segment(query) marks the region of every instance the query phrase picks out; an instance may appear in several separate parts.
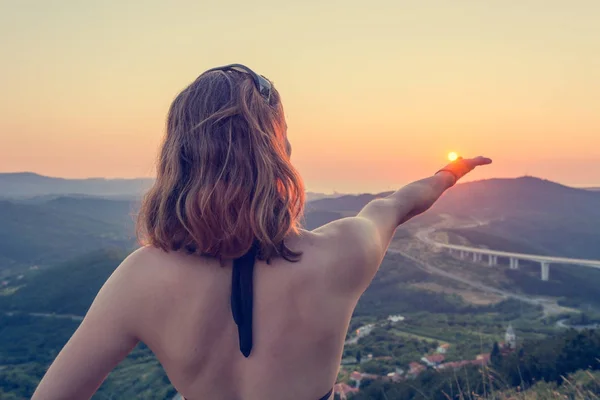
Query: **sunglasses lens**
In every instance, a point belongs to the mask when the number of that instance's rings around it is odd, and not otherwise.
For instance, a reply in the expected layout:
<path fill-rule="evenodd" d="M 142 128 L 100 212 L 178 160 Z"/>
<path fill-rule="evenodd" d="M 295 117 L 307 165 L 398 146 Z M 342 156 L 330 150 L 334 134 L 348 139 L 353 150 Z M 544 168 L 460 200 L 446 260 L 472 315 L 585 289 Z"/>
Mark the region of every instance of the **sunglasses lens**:
<path fill-rule="evenodd" d="M 259 82 L 259 91 L 263 97 L 265 97 L 268 101 L 270 98 L 270 96 L 272 88 L 271 84 L 266 78 L 262 76 L 258 76 Z"/>
<path fill-rule="evenodd" d="M 249 74 L 252 78 L 260 94 L 269 102 L 272 88 L 270 81 L 263 76 L 257 74 L 249 68 L 239 64 L 233 64 L 208 70 L 207 72 L 217 70 L 224 70 L 222 71 L 231 70 Z"/>

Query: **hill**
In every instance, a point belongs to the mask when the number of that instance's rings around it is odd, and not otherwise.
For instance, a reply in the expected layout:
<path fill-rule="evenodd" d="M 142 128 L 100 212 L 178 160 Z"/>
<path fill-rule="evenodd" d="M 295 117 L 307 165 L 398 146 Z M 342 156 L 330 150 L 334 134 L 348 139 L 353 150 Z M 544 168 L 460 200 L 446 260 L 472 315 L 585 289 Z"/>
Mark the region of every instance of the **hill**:
<path fill-rule="evenodd" d="M 0 200 L 0 270 L 14 266 L 49 265 L 64 261 L 99 248 L 110 247 L 128 248 L 135 244 L 134 220 L 139 203 L 131 200 L 85 196 L 46 195 L 25 199 L 12 199 Z M 333 220 L 341 218 L 343 214 L 333 211 L 314 211 L 306 214 L 304 224 L 310 230 Z"/>
<path fill-rule="evenodd" d="M 600 258 L 600 215 L 600 193 L 583 189 L 572 188 L 545 180 L 529 177 L 513 179 L 495 179 L 462 184 L 448 191 L 432 209 L 433 213 L 448 214 L 461 219 L 474 219 L 485 222 L 482 226 L 452 231 L 468 238 L 473 243 L 503 250 L 517 250 L 537 253 L 577 258 Z"/>
<path fill-rule="evenodd" d="M 398 231 L 400 236 L 411 228 L 434 224 L 440 221 L 444 214 L 463 220 L 477 219 L 488 223 L 479 227 L 464 229 L 459 226 L 449 227 L 453 240 L 466 240 L 471 243 L 498 249 L 584 258 L 600 258 L 600 229 L 600 192 L 572 188 L 536 178 L 525 177 L 516 179 L 495 179 L 461 184 L 449 190 L 430 211 L 414 219 Z M 13 265 L 51 264 L 106 246 L 131 246 L 134 242 L 133 216 L 137 205 L 135 201 L 83 196 L 46 195 L 18 200 L 0 200 L 0 268 Z M 385 196 L 389 193 L 350 195 L 320 198 L 307 203 L 303 225 L 310 230 L 337 219 L 356 214 L 367 203 L 377 197 Z M 55 179 L 36 176 L 41 179 Z"/>
<path fill-rule="evenodd" d="M 46 195 L 27 199 L 14 199 L 0 200 L 0 265 L 0 269 L 15 266 L 48 265 L 67 260 L 99 248 L 110 247 L 128 248 L 135 243 L 135 216 L 139 203 L 131 200 L 85 196 Z M 312 229 L 344 216 L 336 211 L 314 211 L 305 214 L 304 224 L 308 229 Z"/>
<path fill-rule="evenodd" d="M 95 196 L 125 199 L 138 198 L 155 183 L 153 178 L 115 179 L 98 178 L 78 179 L 70 179 L 45 176 L 30 172 L 20 172 L 16 173 L 0 173 L 0 198 L 22 198 L 43 197 L 61 195 L 76 195 Z M 313 192 L 306 192 L 307 201 L 327 198 L 340 197 L 338 193 L 329 194 Z"/>
<path fill-rule="evenodd" d="M 596 215 L 600 214 L 598 207 L 600 200 L 600 193 L 584 189 L 573 188 L 549 181 L 533 177 L 522 177 L 513 179 L 493 179 L 471 182 L 458 185 L 448 191 L 432 209 L 465 217 L 474 217 L 482 219 L 498 219 L 503 216 L 546 216 L 553 214 L 560 216 L 577 218 L 583 215 Z M 579 210 L 571 210 L 575 207 Z"/>
<path fill-rule="evenodd" d="M 16 311 L 28 313 L 50 313 L 76 315 L 84 315 L 101 287 L 108 278 L 125 257 L 127 252 L 116 250 L 98 250 L 91 253 L 73 259 L 48 269 L 40 270 L 35 273 L 29 274 L 18 282 L 18 289 L 13 294 L 6 296 L 0 296 L 0 309 L 7 311 Z"/>
<path fill-rule="evenodd" d="M 373 194 L 345 195 L 333 198 L 318 199 L 308 203 L 306 209 L 308 211 L 335 211 L 345 213 L 356 213 L 361 210 L 362 207 L 374 199 L 384 197 L 391 194 L 393 192 L 383 192 L 385 193 Z"/>
<path fill-rule="evenodd" d="M 334 194 L 329 194 L 314 192 L 307 191 L 306 194 L 306 201 L 308 202 L 316 200 L 324 199 L 329 198 L 334 198 L 342 196 L 343 195 L 336 192 L 332 193 Z"/>
<path fill-rule="evenodd" d="M 334 220 L 349 216 L 355 216 L 366 204 L 375 199 L 385 197 L 392 194 L 394 192 L 385 192 L 377 194 L 373 194 L 343 195 L 338 197 L 326 198 L 311 201 L 306 204 L 305 211 L 306 228 L 311 230 Z M 416 217 L 405 225 L 405 227 L 410 227 L 423 224 L 432 224 L 440 221 L 440 216 L 430 212 Z M 401 227 L 400 231 L 405 229 Z"/>
<path fill-rule="evenodd" d="M 0 269 L 14 266 L 47 265 L 66 260 L 99 248 L 108 247 L 129 247 L 134 244 L 134 224 L 133 219 L 134 205 L 130 201 L 95 198 L 55 197 L 42 200 L 23 202 L 8 200 L 0 200 Z"/>
<path fill-rule="evenodd" d="M 153 184 L 153 179 L 149 178 L 123 179 L 110 179 L 100 178 L 78 179 L 68 179 L 45 176 L 29 172 L 23 172 L 19 173 L 0 173 L 0 197 L 18 198 L 27 197 L 42 196 L 51 194 L 58 195 L 64 195 L 79 194 L 95 196 L 138 197 Z"/>
<path fill-rule="evenodd" d="M 484 221 L 482 226 L 470 228 L 451 227 L 448 229 L 456 235 L 464 237 L 471 243 L 501 250 L 508 250 L 580 258 L 600 258 L 600 228 L 600 192 L 569 187 L 549 181 L 531 177 L 524 177 L 513 179 L 493 179 L 460 184 L 448 190 L 428 212 L 409 222 L 405 227 L 411 227 L 434 223 L 440 220 L 441 216 L 448 215 L 457 220 Z M 307 204 L 307 215 L 318 212 L 324 216 L 319 222 L 328 222 L 336 212 L 340 217 L 356 213 L 371 200 L 391 194 L 387 192 L 378 194 L 345 195 L 337 198 L 316 200 Z"/>
<path fill-rule="evenodd" d="M 431 210 L 402 227 L 396 237 L 407 247 L 412 246 L 409 238 L 413 227 L 417 229 L 434 224 L 444 217 L 444 227 L 437 229 L 452 243 L 486 247 L 498 250 L 582 258 L 600 259 L 600 192 L 571 188 L 550 181 L 529 177 L 513 179 L 496 179 L 473 182 L 458 185 L 444 194 Z M 553 265 L 549 283 L 539 280 L 539 264 L 523 262 L 519 270 L 505 270 L 493 285 L 503 282 L 502 287 L 511 291 L 516 290 L 532 295 L 559 298 L 561 303 L 568 306 L 587 307 L 592 304 L 598 304 L 597 286 L 600 281 L 600 271 L 570 266 Z M 357 212 L 365 203 L 388 192 L 377 195 L 344 196 L 337 199 L 326 199 L 310 203 L 308 209 L 317 209 L 331 219 L 336 210 L 342 210 L 346 213 Z M 446 255 L 434 261 L 446 269 L 451 267 Z M 474 220 L 482 224 L 475 227 Z M 468 229 L 460 226 L 471 225 Z"/>

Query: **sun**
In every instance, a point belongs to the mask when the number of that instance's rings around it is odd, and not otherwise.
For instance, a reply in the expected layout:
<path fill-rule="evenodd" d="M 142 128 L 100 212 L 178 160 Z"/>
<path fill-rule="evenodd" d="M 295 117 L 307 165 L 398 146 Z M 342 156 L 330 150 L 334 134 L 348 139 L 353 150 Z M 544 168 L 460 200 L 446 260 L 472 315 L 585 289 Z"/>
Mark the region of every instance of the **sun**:
<path fill-rule="evenodd" d="M 457 160 L 458 158 L 458 154 L 455 152 L 452 152 L 448 153 L 448 160 L 453 161 Z"/>

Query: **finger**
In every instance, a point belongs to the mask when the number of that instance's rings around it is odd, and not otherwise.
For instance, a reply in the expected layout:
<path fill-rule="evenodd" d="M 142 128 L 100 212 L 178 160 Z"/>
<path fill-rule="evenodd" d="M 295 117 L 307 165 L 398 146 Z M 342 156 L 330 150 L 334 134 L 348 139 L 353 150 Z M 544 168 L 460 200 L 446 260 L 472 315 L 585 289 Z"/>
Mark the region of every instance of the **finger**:
<path fill-rule="evenodd" d="M 478 166 L 487 165 L 492 163 L 492 159 L 480 156 L 467 160 L 466 160 L 469 164 L 473 168 Z"/>
<path fill-rule="evenodd" d="M 492 161 L 490 158 L 479 156 L 481 157 L 477 157 L 477 164 L 480 165 L 487 165 L 492 163 Z"/>

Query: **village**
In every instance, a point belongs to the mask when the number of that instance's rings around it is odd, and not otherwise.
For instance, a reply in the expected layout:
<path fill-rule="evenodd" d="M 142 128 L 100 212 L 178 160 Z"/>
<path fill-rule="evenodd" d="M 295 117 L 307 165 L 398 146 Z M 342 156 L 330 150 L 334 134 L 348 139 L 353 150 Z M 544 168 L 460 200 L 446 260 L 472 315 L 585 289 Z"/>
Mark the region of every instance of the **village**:
<path fill-rule="evenodd" d="M 343 360 L 339 371 L 349 371 L 348 383 L 339 381 L 334 387 L 334 392 L 343 400 L 360 390 L 361 384 L 366 381 L 378 380 L 394 382 L 415 378 L 428 369 L 436 370 L 459 369 L 468 365 L 485 366 L 490 362 L 490 353 L 478 354 L 474 359 L 446 362 L 446 354 L 451 347 L 450 343 L 441 343 L 432 353 L 423 355 L 420 359 L 409 363 L 406 370 L 398 367 L 392 372 L 382 375 L 361 372 L 356 369 L 356 365 L 372 360 L 392 361 L 394 357 L 388 356 L 374 357 L 369 353 L 365 358 L 351 362 L 347 360 Z M 499 342 L 499 348 L 503 355 L 515 350 L 517 339 L 513 327 L 509 324 L 504 337 L 504 342 Z M 368 324 L 357 329 L 354 336 L 346 341 L 346 344 L 356 344 L 359 340 L 372 332 L 377 324 Z M 398 315 L 388 316 L 387 321 L 394 323 L 403 321 L 404 317 Z"/>

